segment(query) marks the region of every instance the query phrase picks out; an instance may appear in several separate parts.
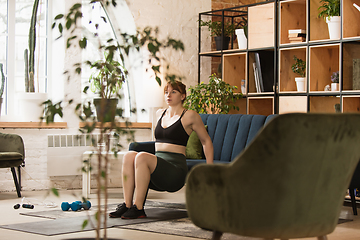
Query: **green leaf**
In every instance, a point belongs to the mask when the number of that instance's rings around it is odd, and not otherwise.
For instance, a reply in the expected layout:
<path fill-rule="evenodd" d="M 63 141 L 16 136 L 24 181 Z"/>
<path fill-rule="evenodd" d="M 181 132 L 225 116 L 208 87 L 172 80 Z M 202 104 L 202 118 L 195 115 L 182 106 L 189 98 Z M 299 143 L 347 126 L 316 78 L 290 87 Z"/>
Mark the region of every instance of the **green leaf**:
<path fill-rule="evenodd" d="M 82 68 L 81 67 L 77 67 L 75 70 L 76 73 L 80 75 L 81 73 Z"/>
<path fill-rule="evenodd" d="M 60 33 L 64 32 L 63 31 L 63 27 L 61 23 L 59 23 L 58 28 Z"/>
<path fill-rule="evenodd" d="M 87 39 L 88 38 L 84 37 L 80 40 L 79 39 L 79 44 L 80 48 L 85 49 L 87 45 Z"/>
<path fill-rule="evenodd" d="M 81 8 L 82 5 L 79 3 L 77 3 L 73 5 L 70 9 L 71 10 L 75 10 Z"/>
<path fill-rule="evenodd" d="M 56 196 L 59 197 L 59 193 L 57 189 L 55 188 L 51 188 L 52 193 Z"/>
<path fill-rule="evenodd" d="M 69 30 L 70 29 L 73 22 L 73 20 L 69 18 L 68 20 L 67 18 L 66 24 L 67 25 L 65 25 L 67 30 Z"/>
<path fill-rule="evenodd" d="M 86 229 L 85 228 L 88 224 L 88 220 L 86 220 L 88 219 L 84 220 L 82 225 L 82 229 Z"/>
<path fill-rule="evenodd" d="M 59 14 L 57 15 L 56 15 L 54 19 L 56 20 L 60 19 L 64 17 L 64 14 Z"/>
<path fill-rule="evenodd" d="M 156 78 L 155 78 L 157 82 L 159 85 L 160 87 L 161 85 L 161 81 L 160 77 L 156 76 Z"/>

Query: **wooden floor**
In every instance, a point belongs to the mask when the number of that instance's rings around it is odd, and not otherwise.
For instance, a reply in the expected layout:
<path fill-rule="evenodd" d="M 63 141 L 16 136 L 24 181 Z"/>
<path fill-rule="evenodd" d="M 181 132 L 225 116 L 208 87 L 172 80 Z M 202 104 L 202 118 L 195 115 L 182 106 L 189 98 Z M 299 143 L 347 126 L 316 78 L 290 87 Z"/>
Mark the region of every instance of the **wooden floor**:
<path fill-rule="evenodd" d="M 50 220 L 21 215 L 18 213 L 29 209 L 20 209 L 16 210 L 12 207 L 17 203 L 21 203 L 21 199 L 16 197 L 16 192 L 5 192 L 0 194 L 0 225 L 6 224 L 23 223 L 35 221 L 52 221 Z M 340 217 L 354 220 L 338 225 L 334 232 L 328 236 L 329 240 L 360 240 L 360 216 L 353 216 L 351 207 L 344 206 Z M 111 228 L 108 231 L 108 237 L 129 240 L 137 240 L 141 239 L 152 240 L 166 240 L 170 239 L 179 240 L 184 240 L 199 239 L 195 238 L 181 237 L 170 235 L 151 233 L 140 231 Z M 50 237 L 10 230 L 2 229 L 0 227 L 0 240 L 31 240 L 54 239 L 79 238 L 94 237 L 95 235 L 93 231 L 53 236 Z M 59 206 L 64 201 L 71 202 L 77 200 L 81 200 L 81 191 L 76 191 L 60 191 L 60 198 L 49 194 L 48 196 L 46 191 L 40 191 L 22 192 L 23 197 L 27 198 L 34 202 L 52 201 Z M 185 203 L 185 188 L 176 193 L 163 193 L 151 191 L 150 190 L 148 200 L 179 203 Z M 111 189 L 109 203 L 117 203 L 122 202 L 122 189 Z M 44 206 L 35 205 L 35 211 L 53 210 L 55 208 L 48 208 Z M 95 194 L 90 194 L 91 201 L 96 202 L 96 198 Z M 309 238 L 314 240 L 317 238 Z"/>

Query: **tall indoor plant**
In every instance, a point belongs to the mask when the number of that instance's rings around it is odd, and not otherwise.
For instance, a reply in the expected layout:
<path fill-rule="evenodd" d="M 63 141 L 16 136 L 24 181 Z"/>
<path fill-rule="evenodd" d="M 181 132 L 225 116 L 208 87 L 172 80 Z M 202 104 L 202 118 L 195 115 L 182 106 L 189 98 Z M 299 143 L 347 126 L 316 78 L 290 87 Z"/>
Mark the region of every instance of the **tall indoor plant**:
<path fill-rule="evenodd" d="M 327 22 L 328 26 L 330 39 L 339 39 L 340 37 L 340 0 L 321 0 L 322 5 L 317 9 L 321 12 L 319 12 L 318 17 L 323 17 L 326 22 Z"/>
<path fill-rule="evenodd" d="M 120 40 L 108 39 L 105 46 L 99 42 L 98 50 L 106 56 L 105 60 L 95 61 L 86 60 L 86 64 L 99 71 L 98 75 L 94 75 L 91 81 L 95 81 L 98 85 L 99 95 L 101 96 L 100 105 L 105 107 L 107 98 L 111 95 L 121 100 L 121 94 L 112 92 L 122 84 L 127 75 L 127 71 L 119 65 L 114 63 L 114 55 L 119 53 L 121 61 L 135 51 L 139 51 L 144 48 L 151 53 L 147 62 L 151 63 L 151 69 L 154 73 L 156 81 L 161 84 L 160 74 L 161 66 L 165 60 L 160 55 L 160 51 L 166 48 L 178 50 L 184 50 L 183 42 L 169 37 L 165 40 L 159 39 L 157 35 L 158 29 L 147 27 L 142 30 L 138 30 L 135 34 L 131 34 L 123 33 L 118 36 Z M 100 226 L 106 229 L 107 215 L 107 178 L 109 158 L 109 154 L 112 150 L 116 158 L 118 149 L 122 147 L 119 143 L 115 144 L 110 142 L 111 137 L 119 140 L 120 137 L 124 136 L 133 141 L 133 133 L 127 128 L 122 128 L 117 119 L 122 119 L 127 127 L 131 125 L 123 115 L 123 109 L 116 107 L 115 114 L 118 118 L 113 118 L 107 123 L 104 118 L 95 119 L 91 100 L 86 100 L 85 102 L 76 104 L 75 110 L 79 118 L 85 125 L 78 130 L 82 133 L 87 133 L 96 149 L 97 153 L 97 164 L 96 162 L 97 173 L 96 177 L 97 183 L 97 199 L 99 207 L 96 214 L 96 239 L 100 239 Z M 62 36 L 64 30 L 72 34 L 66 38 L 67 48 L 78 45 L 82 49 L 86 48 L 87 44 L 87 38 L 74 34 L 74 30 L 82 17 L 82 5 L 78 2 L 70 8 L 68 13 L 57 15 L 53 24 L 53 28 L 57 28 Z M 45 118 L 47 123 L 54 121 L 55 115 L 63 116 L 63 100 L 55 103 L 48 99 L 44 104 Z M 91 3 L 100 3 L 103 7 L 107 15 L 111 18 L 111 12 L 106 9 L 117 6 L 116 0 L 92 0 Z M 81 63 L 77 63 L 75 71 L 78 75 L 82 72 Z M 166 79 L 171 80 L 179 79 L 176 75 L 172 75 L 166 74 Z M 91 134 L 100 132 L 100 138 L 98 142 Z M 88 161 L 83 170 L 86 171 L 91 167 Z M 71 99 L 65 103 L 71 106 L 75 100 Z M 88 86 L 83 89 L 83 93 L 87 94 L 89 89 Z M 105 230 L 102 239 L 107 239 Z M 109 92 L 107 92 L 107 86 L 111 86 Z M 58 194 L 56 189 L 53 189 L 54 194 Z M 89 221 L 85 221 L 83 226 L 87 225 Z M 106 84 L 100 84 L 103 79 Z M 126 181 L 125 175 L 122 180 Z M 66 22 L 65 27 L 62 21 Z M 125 66 L 129 69 L 132 66 Z M 116 74 L 112 74 L 114 70 Z"/>
<path fill-rule="evenodd" d="M 87 63 L 90 67 L 90 68 L 95 70 L 91 75 L 89 79 L 91 90 L 97 94 L 98 94 L 98 97 L 94 98 L 94 104 L 96 108 L 97 116 L 99 121 L 111 122 L 115 115 L 116 108 L 119 98 L 118 93 L 121 88 L 124 81 L 127 73 L 122 64 L 114 59 L 114 55 L 110 54 L 104 54 L 104 59 L 93 62 L 87 61 Z"/>
<path fill-rule="evenodd" d="M 236 93 L 237 86 L 233 86 L 223 81 L 214 74 L 209 77 L 209 83 L 207 84 L 203 83 L 203 82 L 195 86 L 189 88 L 188 92 L 189 92 L 185 102 L 185 107 L 189 109 L 193 110 L 199 113 L 222 114 L 228 114 L 232 110 L 239 111 L 239 107 L 236 105 L 236 101 L 242 98 L 242 93 Z"/>
<path fill-rule="evenodd" d="M 28 40 L 29 48 L 29 54 L 27 49 L 26 48 L 24 53 L 25 67 L 25 91 L 28 92 L 35 92 L 34 80 L 35 70 L 35 58 L 36 36 L 36 29 L 37 15 L 39 3 L 39 0 L 34 0 L 32 14 L 30 24 Z"/>
<path fill-rule="evenodd" d="M 28 38 L 28 49 L 24 49 L 25 75 L 24 77 L 25 81 L 25 92 L 20 92 L 16 94 L 19 100 L 19 111 L 22 115 L 24 121 L 38 121 L 41 114 L 42 116 L 42 108 L 40 107 L 41 103 L 45 101 L 47 97 L 47 93 L 39 93 L 39 82 L 35 88 L 35 59 L 36 37 L 36 29 L 38 10 L 40 2 L 39 0 L 34 0 L 32 8 L 32 13 L 30 23 L 29 33 Z"/>

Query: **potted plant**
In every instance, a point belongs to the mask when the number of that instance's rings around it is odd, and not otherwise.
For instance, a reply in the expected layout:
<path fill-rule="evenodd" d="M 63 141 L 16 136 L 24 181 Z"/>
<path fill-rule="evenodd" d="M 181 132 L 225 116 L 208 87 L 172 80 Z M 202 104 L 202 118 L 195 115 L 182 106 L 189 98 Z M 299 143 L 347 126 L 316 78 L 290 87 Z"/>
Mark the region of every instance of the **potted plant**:
<path fill-rule="evenodd" d="M 143 59 L 150 64 L 155 76 L 155 80 L 161 85 L 160 70 L 163 63 L 166 63 L 166 59 L 160 56 L 160 51 L 167 48 L 184 51 L 184 44 L 180 41 L 169 37 L 164 40 L 159 39 L 157 34 L 159 29 L 147 27 L 132 34 L 121 32 L 117 34 L 118 40 L 112 39 L 108 39 L 105 44 L 101 43 L 100 39 L 95 39 L 99 42 L 98 51 L 104 53 L 105 60 L 95 61 L 86 61 L 87 65 L 92 66 L 96 71 L 90 79 L 95 89 L 101 97 L 101 106 L 106 105 L 106 100 L 110 98 L 114 97 L 120 100 L 121 96 L 117 91 L 121 86 L 128 73 L 123 66 L 114 59 L 114 54 L 119 54 L 122 61 L 134 52 L 142 50 L 149 51 L 149 59 Z M 93 167 L 97 168 L 96 180 L 97 184 L 97 199 L 98 209 L 96 215 L 83 222 L 83 228 L 88 224 L 95 225 L 96 235 L 96 239 L 100 239 L 100 227 L 104 228 L 102 239 L 107 239 L 106 232 L 106 224 L 108 216 L 107 209 L 107 191 L 109 159 L 109 153 L 113 152 L 115 157 L 122 146 L 117 142 L 110 142 L 111 137 L 115 141 L 124 136 L 130 141 L 134 141 L 133 136 L 133 132 L 127 128 L 131 125 L 123 115 L 123 109 L 116 106 L 115 115 L 119 117 L 110 119 L 110 122 L 105 122 L 105 117 L 101 117 L 98 122 L 94 117 L 91 99 L 86 98 L 85 102 L 76 104 L 75 110 L 79 118 L 84 124 L 78 129 L 82 133 L 87 133 L 97 153 L 97 161 L 96 166 L 91 166 L 89 161 L 85 161 L 83 171 L 87 171 Z M 83 49 L 87 46 L 87 37 L 76 35 L 77 22 L 83 17 L 81 3 L 76 3 L 70 8 L 68 13 L 57 15 L 54 19 L 53 28 L 57 27 L 62 37 L 63 31 L 67 31 L 69 34 L 66 40 L 68 48 L 78 45 L 77 46 Z M 50 99 L 43 103 L 45 115 L 46 123 L 53 122 L 56 114 L 63 118 L 64 101 L 53 103 Z M 110 21 L 115 18 L 112 7 L 116 7 L 117 0 L 110 1 L 91 1 L 101 4 Z M 178 80 L 179 76 L 164 73 L 166 79 Z M 75 73 L 80 74 L 82 69 L 80 62 L 75 65 Z M 65 103 L 71 107 L 75 100 L 71 99 Z M 123 121 L 127 127 L 125 128 L 118 124 L 119 119 Z M 96 137 L 92 137 L 94 133 L 99 133 L 100 139 L 96 141 Z M 86 86 L 83 91 L 86 95 L 90 87 Z M 52 190 L 55 195 L 59 195 L 57 189 L 53 188 Z M 105 16 L 100 18 L 107 23 Z M 126 66 L 129 70 L 133 65 Z M 64 27 L 63 22 L 67 22 Z M 92 224 L 94 220 L 97 224 Z M 88 200 L 84 198 L 83 201 Z"/>
<path fill-rule="evenodd" d="M 0 93 L 0 117 L 1 115 L 1 108 L 3 100 L 2 96 L 4 91 L 5 81 L 5 77 L 3 71 L 3 63 L 0 63 L 0 70 L 1 78 Z"/>
<path fill-rule="evenodd" d="M 238 23 L 237 29 L 235 30 L 236 36 L 237 34 L 238 48 L 241 49 L 246 49 L 247 47 L 247 29 L 248 25 L 247 24 L 247 20 L 245 17 L 241 17 L 242 20 Z"/>
<path fill-rule="evenodd" d="M 306 66 L 306 62 L 303 60 L 299 58 L 297 58 L 294 54 L 294 58 L 293 58 L 295 62 L 291 67 L 292 71 L 300 77 L 295 77 L 296 84 L 297 88 L 297 91 L 305 91 L 305 82 Z"/>
<path fill-rule="evenodd" d="M 239 111 L 239 107 L 235 105 L 236 101 L 242 98 L 242 94 L 234 92 L 238 89 L 237 86 L 232 86 L 218 78 L 216 74 L 212 74 L 209 78 L 209 84 L 201 83 L 188 89 L 189 94 L 186 99 L 184 106 L 189 109 L 193 110 L 199 113 L 224 114 L 228 114 L 230 110 L 234 110 Z"/>
<path fill-rule="evenodd" d="M 339 91 L 339 71 L 335 71 L 337 72 L 333 72 L 331 76 L 331 91 Z"/>
<path fill-rule="evenodd" d="M 23 121 L 39 121 L 39 117 L 43 114 L 42 108 L 40 107 L 42 103 L 47 99 L 47 93 L 39 93 L 39 87 L 35 88 L 35 83 L 34 79 L 35 73 L 35 58 L 36 36 L 36 31 L 37 17 L 39 4 L 39 0 L 34 0 L 31 19 L 30 24 L 28 40 L 29 48 L 24 50 L 25 72 L 25 92 L 21 92 L 17 93 L 19 101 L 19 107 L 23 117 Z"/>
<path fill-rule="evenodd" d="M 200 27 L 203 26 L 207 26 L 209 31 L 210 31 L 210 36 L 214 37 L 214 39 L 216 43 L 216 50 L 227 50 L 229 45 L 231 35 L 232 36 L 233 36 L 235 31 L 236 25 L 230 22 L 214 21 L 210 20 L 208 21 L 204 21 L 200 20 L 199 23 L 200 23 Z M 222 31 L 223 29 L 224 27 L 224 32 Z"/>
<path fill-rule="evenodd" d="M 87 63 L 91 69 L 95 69 L 95 72 L 89 77 L 90 87 L 93 92 L 97 93 L 99 97 L 94 98 L 94 103 L 96 110 L 98 121 L 110 122 L 114 119 L 119 95 L 118 91 L 120 90 L 125 79 L 126 72 L 122 64 L 114 59 L 114 54 L 107 54 L 104 52 L 105 59 L 94 62 L 87 61 Z"/>
<path fill-rule="evenodd" d="M 323 17 L 326 22 L 327 22 L 328 26 L 329 33 L 330 39 L 339 39 L 340 37 L 340 0 L 321 0 L 322 5 L 317 9 L 321 12 L 319 12 L 318 17 Z"/>

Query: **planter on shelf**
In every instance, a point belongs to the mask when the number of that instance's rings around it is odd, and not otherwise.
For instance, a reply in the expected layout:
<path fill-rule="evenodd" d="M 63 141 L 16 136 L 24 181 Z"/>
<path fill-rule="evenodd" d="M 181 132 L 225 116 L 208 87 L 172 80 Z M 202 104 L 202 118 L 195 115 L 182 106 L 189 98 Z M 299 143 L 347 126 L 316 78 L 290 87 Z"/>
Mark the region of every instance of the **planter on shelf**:
<path fill-rule="evenodd" d="M 230 41 L 230 37 L 226 37 L 216 36 L 218 37 L 214 37 L 216 45 L 216 50 L 228 50 L 229 43 Z"/>
<path fill-rule="evenodd" d="M 100 98 L 94 98 L 94 104 L 96 108 L 96 112 L 98 121 L 101 122 L 110 122 L 114 121 L 116 110 L 118 101 L 119 100 L 114 98 L 110 99 L 103 99 L 104 103 L 103 104 L 105 108 L 102 108 L 102 99 Z"/>
<path fill-rule="evenodd" d="M 244 29 L 236 29 L 235 32 L 237 36 L 238 46 L 239 49 L 246 49 L 247 47 L 247 40 Z"/>
<path fill-rule="evenodd" d="M 328 24 L 328 27 L 330 39 L 340 39 L 340 16 L 333 16 L 326 19 L 326 23 Z"/>
<path fill-rule="evenodd" d="M 331 91 L 339 91 L 339 83 L 331 83 Z"/>
<path fill-rule="evenodd" d="M 305 77 L 295 77 L 295 78 L 297 89 L 298 92 L 302 92 L 305 91 Z"/>
<path fill-rule="evenodd" d="M 43 110 L 42 103 L 46 101 L 48 98 L 47 93 L 29 92 L 18 92 L 17 95 L 19 103 L 19 112 L 22 121 L 37 122 L 39 122 L 41 117 L 43 116 Z"/>

